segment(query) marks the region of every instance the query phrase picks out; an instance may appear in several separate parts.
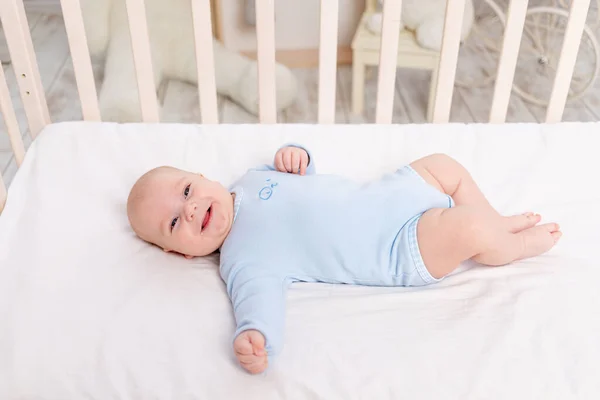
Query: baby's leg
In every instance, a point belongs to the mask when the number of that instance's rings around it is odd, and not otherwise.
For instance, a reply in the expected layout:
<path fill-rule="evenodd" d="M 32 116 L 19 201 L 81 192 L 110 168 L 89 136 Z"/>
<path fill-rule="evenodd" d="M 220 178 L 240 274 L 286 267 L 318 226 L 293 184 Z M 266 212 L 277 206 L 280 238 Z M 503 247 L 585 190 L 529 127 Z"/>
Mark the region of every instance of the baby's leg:
<path fill-rule="evenodd" d="M 495 212 L 467 170 L 462 165 L 452 158 L 444 154 L 434 154 L 418 159 L 410 164 L 416 172 L 420 174 L 426 181 L 443 192 L 450 195 L 454 200 L 457 205 L 471 205 L 486 208 Z"/>
<path fill-rule="evenodd" d="M 508 231 L 500 219 L 480 207 L 475 207 L 468 205 L 459 205 L 449 209 L 432 209 L 424 213 L 420 219 L 417 228 L 417 237 L 423 261 L 429 272 L 436 278 L 441 278 L 454 270 L 465 260 L 472 259 L 483 264 L 496 266 L 506 264 L 519 259 L 536 256 L 549 250 L 560 237 L 559 227 L 553 223 L 536 226 L 515 233 Z"/>
<path fill-rule="evenodd" d="M 507 217 L 502 217 L 490 204 L 468 171 L 459 162 L 444 154 L 433 154 L 417 160 L 410 164 L 417 173 L 422 176 L 424 180 L 444 193 L 450 195 L 453 199 L 457 206 L 466 205 L 479 209 L 481 213 L 486 214 L 490 217 L 500 218 L 507 229 L 512 232 L 518 232 L 533 226 L 539 222 L 541 217 L 532 213 Z"/>

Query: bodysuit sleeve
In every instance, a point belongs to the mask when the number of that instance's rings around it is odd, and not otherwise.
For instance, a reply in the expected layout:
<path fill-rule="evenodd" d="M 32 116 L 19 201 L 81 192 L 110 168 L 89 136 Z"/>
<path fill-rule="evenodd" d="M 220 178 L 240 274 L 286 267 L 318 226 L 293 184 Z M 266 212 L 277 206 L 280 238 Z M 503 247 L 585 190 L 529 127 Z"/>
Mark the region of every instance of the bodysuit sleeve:
<path fill-rule="evenodd" d="M 237 337 L 243 331 L 253 329 L 260 331 L 265 338 L 266 349 L 269 355 L 279 352 L 283 346 L 285 310 L 285 300 L 287 285 L 284 279 L 270 271 L 264 270 L 246 265 L 237 265 L 231 269 L 226 281 L 228 294 L 231 300 L 236 324 L 236 328 L 233 338 Z"/>
<path fill-rule="evenodd" d="M 279 150 L 285 147 L 291 146 L 300 148 L 306 151 L 309 159 L 307 167 L 305 173 L 307 175 L 311 175 L 316 173 L 316 169 L 314 159 L 312 154 L 309 149 L 299 144 L 295 143 L 286 143 L 277 150 Z M 272 161 L 270 164 L 265 164 L 252 169 L 254 170 L 262 170 L 277 171 Z"/>

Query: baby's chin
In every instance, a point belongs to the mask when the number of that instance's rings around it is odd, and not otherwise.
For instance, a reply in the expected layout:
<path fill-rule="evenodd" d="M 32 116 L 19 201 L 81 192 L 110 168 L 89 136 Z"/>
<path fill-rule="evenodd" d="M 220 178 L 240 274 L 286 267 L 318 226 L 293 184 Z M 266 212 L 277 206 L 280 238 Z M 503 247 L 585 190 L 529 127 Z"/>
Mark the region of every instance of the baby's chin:
<path fill-rule="evenodd" d="M 215 247 L 214 249 L 212 248 L 206 248 L 201 251 L 198 251 L 188 252 L 191 253 L 184 256 L 189 259 L 197 257 L 203 257 L 208 256 L 215 253 L 218 249 L 220 247 Z"/>
<path fill-rule="evenodd" d="M 177 254 L 183 256 L 188 259 L 191 259 L 197 257 L 202 257 L 207 256 L 214 253 L 216 249 L 212 251 L 209 249 L 201 249 L 203 250 L 195 249 L 189 249 L 189 251 L 184 250 L 186 249 L 171 250 L 167 249 L 163 249 L 165 252 L 170 253 Z"/>
<path fill-rule="evenodd" d="M 214 238 L 209 238 L 204 238 L 202 241 L 194 243 L 188 243 L 183 246 L 174 246 L 178 249 L 173 251 L 186 256 L 186 258 L 201 257 L 213 254 L 219 248 L 222 243 Z"/>

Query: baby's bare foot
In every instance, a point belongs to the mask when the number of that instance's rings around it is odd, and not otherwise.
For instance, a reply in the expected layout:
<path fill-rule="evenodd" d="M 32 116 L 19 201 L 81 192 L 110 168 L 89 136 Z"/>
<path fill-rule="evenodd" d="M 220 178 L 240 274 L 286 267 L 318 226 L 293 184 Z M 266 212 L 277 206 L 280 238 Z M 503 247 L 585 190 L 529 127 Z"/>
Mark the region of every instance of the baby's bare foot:
<path fill-rule="evenodd" d="M 562 235 L 559 225 L 555 223 L 548 223 L 525 229 L 517 234 L 522 237 L 523 247 L 523 252 L 519 259 L 522 259 L 536 256 L 545 253 L 553 247 Z"/>
<path fill-rule="evenodd" d="M 541 221 L 541 217 L 539 214 L 535 214 L 531 212 L 527 212 L 523 214 L 505 217 L 504 218 L 507 224 L 507 228 L 509 232 L 513 233 L 517 233 L 534 226 Z"/>

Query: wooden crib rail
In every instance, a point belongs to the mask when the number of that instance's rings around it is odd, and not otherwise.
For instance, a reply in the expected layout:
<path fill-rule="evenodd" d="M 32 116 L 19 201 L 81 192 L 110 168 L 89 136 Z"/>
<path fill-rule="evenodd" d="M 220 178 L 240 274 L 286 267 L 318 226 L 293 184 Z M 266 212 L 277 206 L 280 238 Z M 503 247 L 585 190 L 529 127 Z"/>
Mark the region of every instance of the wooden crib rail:
<path fill-rule="evenodd" d="M 319 81 L 318 104 L 318 123 L 323 124 L 328 124 L 335 123 L 336 91 L 337 44 L 339 5 L 339 0 L 322 0 L 320 11 L 320 36 L 319 59 Z"/>
<path fill-rule="evenodd" d="M 497 75 L 489 118 L 491 123 L 501 123 L 506 120 L 512 84 L 514 80 L 514 76 L 526 15 L 529 0 L 521 0 L 517 1 L 511 1 L 509 5 L 505 31 Z"/>
<path fill-rule="evenodd" d="M 30 133 L 33 139 L 50 121 L 49 112 L 39 72 L 38 65 L 22 0 L 0 0 L 0 17 L 18 84 L 20 96 L 24 106 Z"/>
<path fill-rule="evenodd" d="M 0 176 L 0 214 L 1 214 L 5 206 L 7 197 L 7 189 L 3 179 L 1 175 Z"/>
<path fill-rule="evenodd" d="M 3 179 L 1 175 L 0 176 L 0 214 L 1 214 L 3 210 L 6 203 L 7 195 L 7 189 Z"/>
<path fill-rule="evenodd" d="M 194 29 L 196 61 L 198 80 L 198 88 L 201 116 L 203 124 L 214 124 L 218 123 L 218 112 L 213 48 L 212 41 L 212 22 L 210 4 L 209 0 L 191 0 L 192 4 L 192 12 Z"/>
<path fill-rule="evenodd" d="M 392 122 L 396 72 L 397 66 L 397 57 L 399 37 L 402 0 L 386 0 L 384 3 L 382 19 L 382 28 L 379 67 L 376 108 L 376 124 L 388 124 Z"/>
<path fill-rule="evenodd" d="M 93 73 L 84 24 L 79 0 L 61 0 L 61 4 L 66 33 L 69 45 L 82 111 L 83 119 L 89 121 L 100 121 L 101 119 L 96 88 Z"/>
<path fill-rule="evenodd" d="M 25 156 L 25 149 L 17 118 L 14 109 L 9 90 L 3 69 L 4 68 L 0 68 L 0 111 L 4 120 L 4 124 L 6 128 L 17 165 L 20 166 Z"/>
<path fill-rule="evenodd" d="M 565 106 L 577 56 L 581 42 L 584 28 L 590 4 L 590 0 L 572 0 L 570 8 L 570 12 L 565 33 L 561 53 L 557 67 L 555 78 L 546 113 L 546 123 L 553 123 L 561 121 Z"/>
<path fill-rule="evenodd" d="M 261 123 L 276 123 L 276 92 L 275 69 L 275 35 L 274 12 L 274 0 L 256 0 L 256 15 L 258 74 L 259 118 Z"/>
<path fill-rule="evenodd" d="M 465 4 L 465 0 L 447 0 L 447 3 L 439 68 L 433 108 L 433 123 L 445 123 L 449 121 L 455 76 L 458 60 L 459 44 Z"/>
<path fill-rule="evenodd" d="M 131 37 L 133 57 L 136 73 L 139 97 L 143 122 L 159 122 L 158 100 L 156 94 L 156 87 L 153 69 L 145 6 L 144 0 L 125 0 Z"/>
<path fill-rule="evenodd" d="M 22 0 L 1 0 L 0 14 L 32 138 L 50 121 L 49 114 Z M 442 46 L 437 73 L 433 80 L 433 123 L 445 123 L 449 121 L 453 94 L 465 0 L 447 0 Z M 259 123 L 277 123 L 275 57 L 275 29 L 274 0 L 256 0 L 256 17 Z M 157 81 L 153 67 L 144 0 L 125 0 L 128 18 L 143 122 L 160 122 L 156 87 Z M 80 0 L 60 0 L 84 119 L 98 122 L 101 118 L 81 9 Z M 320 17 L 318 123 L 335 123 L 339 0 L 321 0 Z M 190 0 L 192 7 L 200 109 L 203 123 L 219 123 L 218 116 L 210 5 L 209 0 Z M 505 31 L 488 122 L 505 123 L 528 4 L 528 0 L 510 0 Z M 379 58 L 375 123 L 391 123 L 392 119 L 402 0 L 385 0 L 383 10 L 383 23 Z M 561 121 L 564 110 L 590 0 L 573 0 L 570 4 L 568 24 L 546 115 L 546 122 Z M 373 8 L 374 0 L 368 0 L 369 7 Z"/>
<path fill-rule="evenodd" d="M 0 65 L 0 112 L 3 118 L 8 134 L 17 165 L 20 166 L 24 159 L 25 151 L 24 145 L 18 123 L 15 113 L 14 108 L 10 95 L 3 68 Z M 0 214 L 2 211 L 6 200 L 7 192 L 4 182 L 0 173 Z"/>

